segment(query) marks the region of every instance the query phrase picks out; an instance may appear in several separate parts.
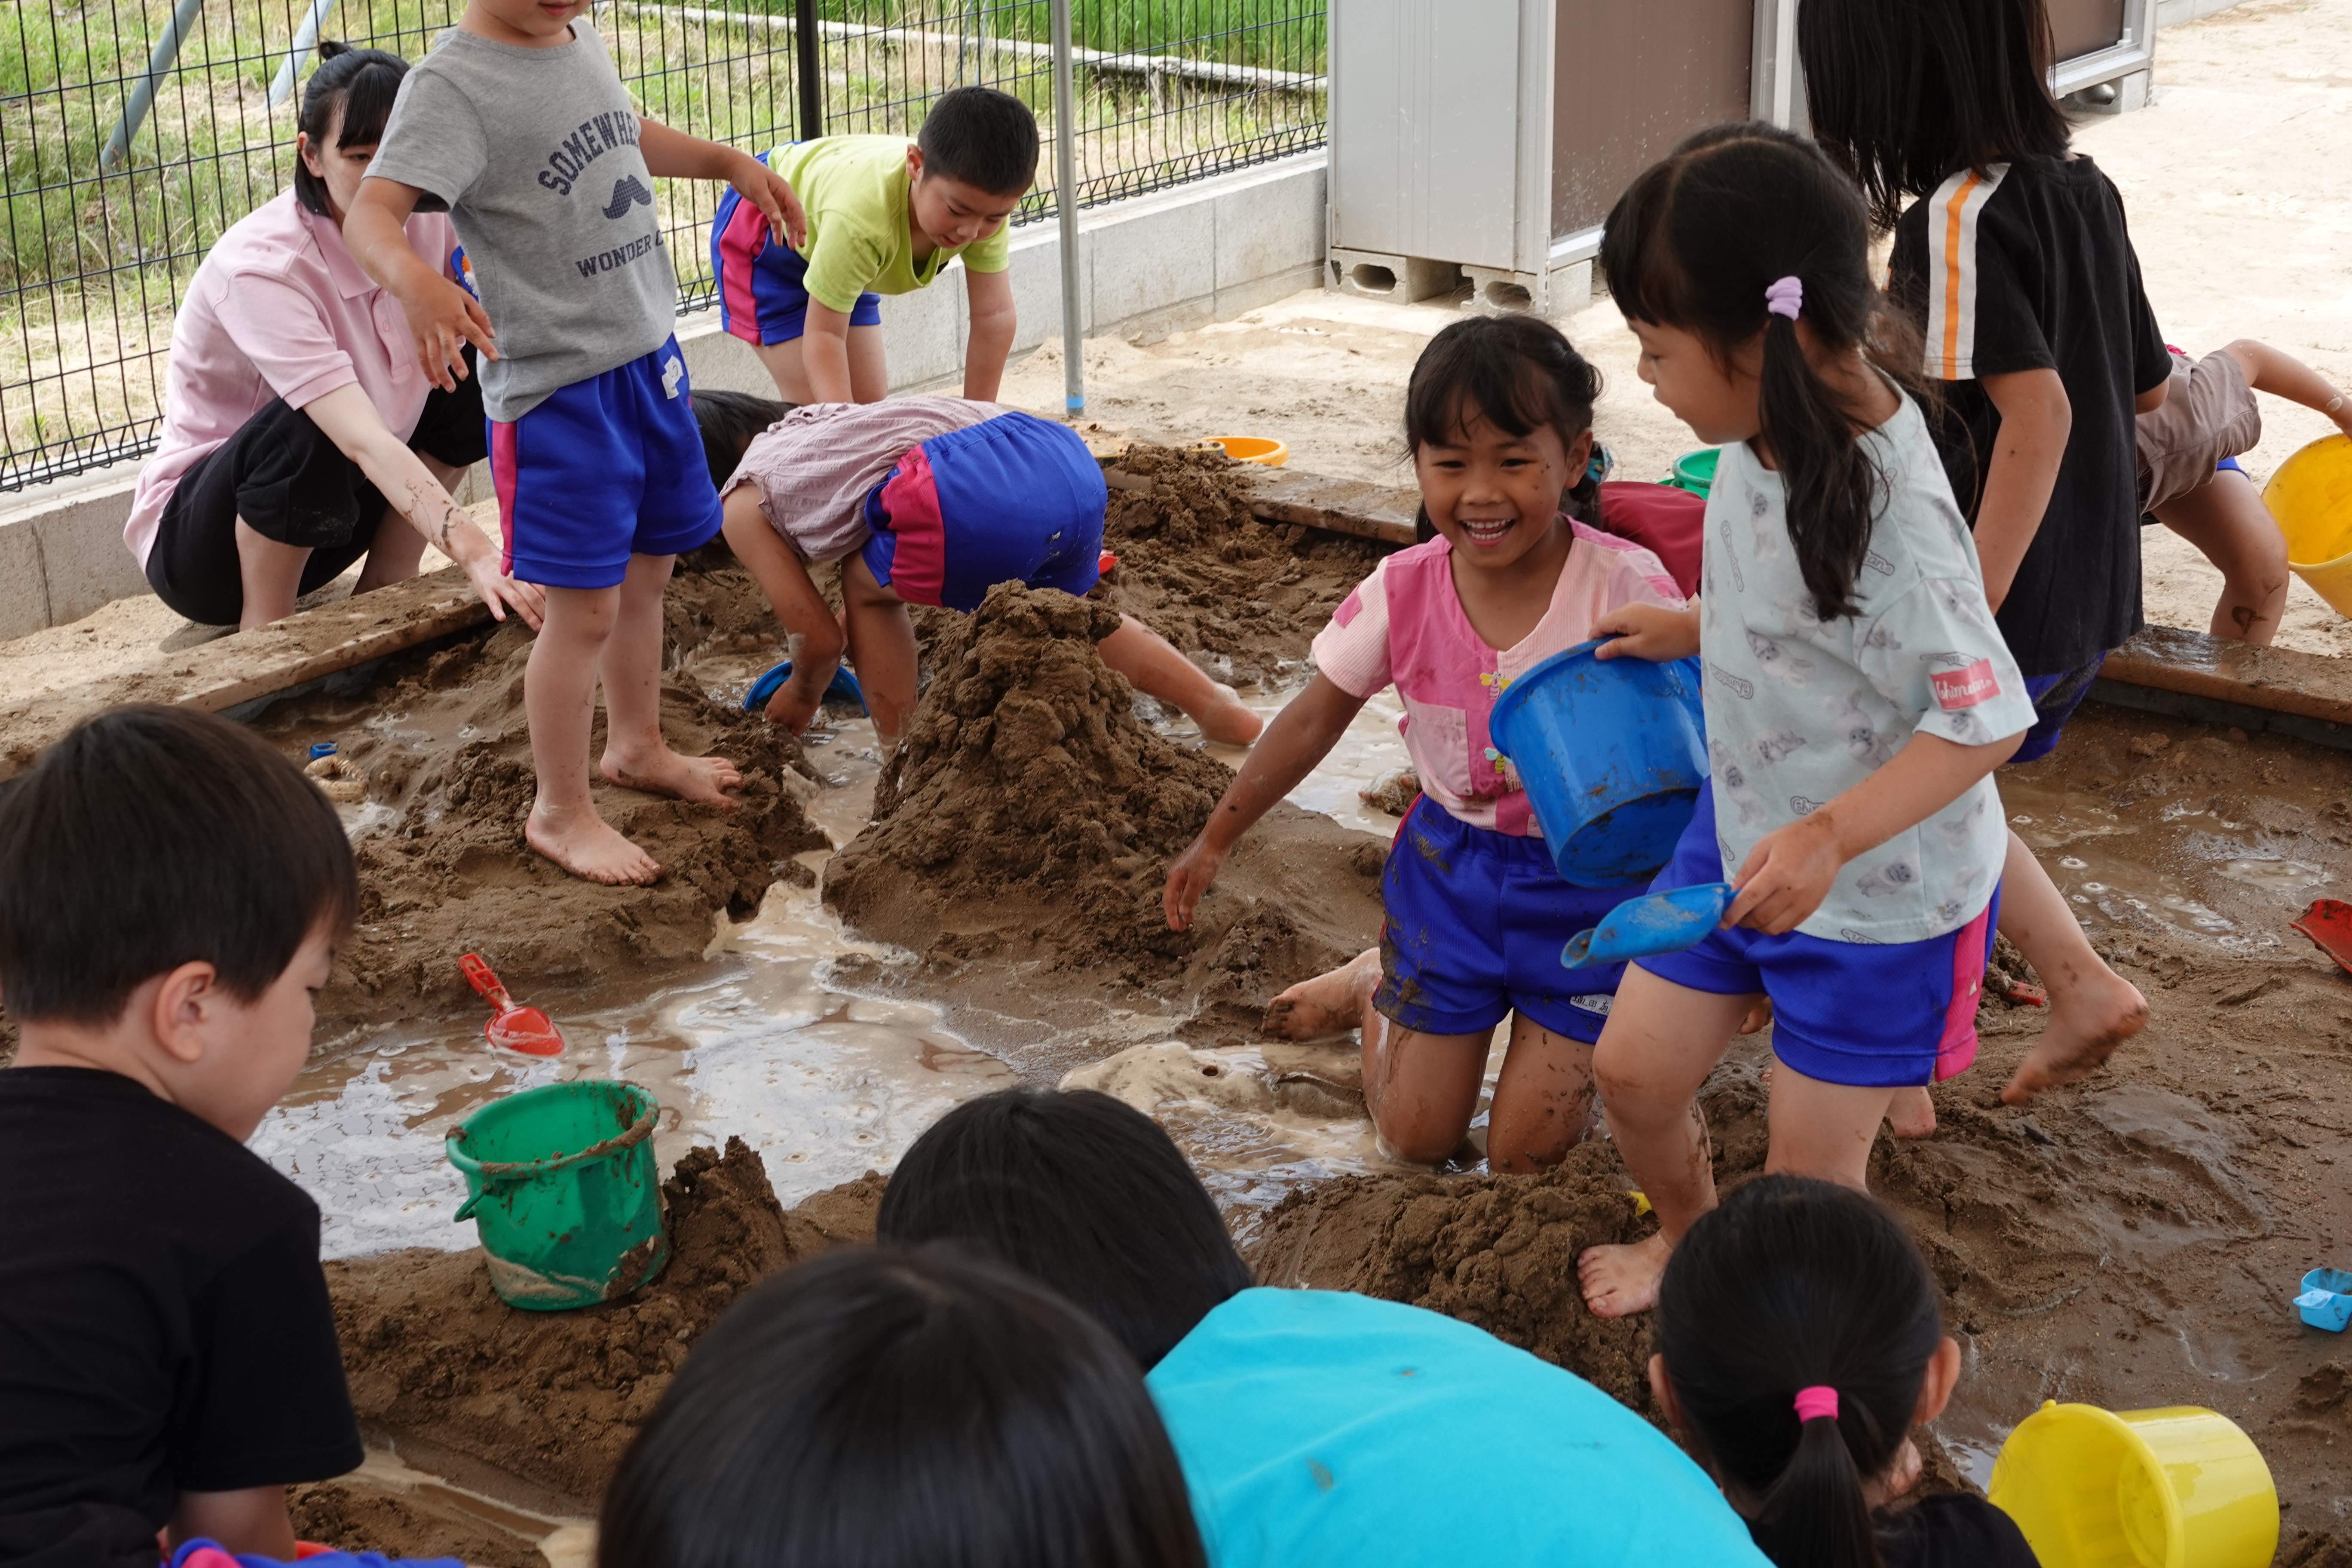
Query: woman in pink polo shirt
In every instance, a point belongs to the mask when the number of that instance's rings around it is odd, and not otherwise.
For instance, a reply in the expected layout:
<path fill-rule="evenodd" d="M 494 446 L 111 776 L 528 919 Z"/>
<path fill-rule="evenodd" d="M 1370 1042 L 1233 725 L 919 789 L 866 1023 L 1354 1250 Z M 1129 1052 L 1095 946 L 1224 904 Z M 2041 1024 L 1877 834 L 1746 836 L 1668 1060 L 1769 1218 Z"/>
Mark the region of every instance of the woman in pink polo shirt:
<path fill-rule="evenodd" d="M 414 577 L 427 541 L 461 565 L 499 619 L 511 607 L 536 629 L 543 604 L 540 590 L 500 575 L 499 549 L 450 498 L 449 489 L 487 450 L 478 384 L 468 376 L 448 394 L 427 384 L 415 359 L 402 309 L 362 271 L 345 247 L 341 228 L 408 67 L 395 55 L 328 41 L 301 101 L 293 186 L 223 233 L 191 281 L 174 323 L 159 448 L 143 467 L 124 537 L 160 598 L 198 624 L 254 627 L 289 615 L 297 600 L 366 557 L 355 593 Z M 446 216 L 414 216 L 406 230 L 415 250 L 455 278 L 464 263 Z"/>

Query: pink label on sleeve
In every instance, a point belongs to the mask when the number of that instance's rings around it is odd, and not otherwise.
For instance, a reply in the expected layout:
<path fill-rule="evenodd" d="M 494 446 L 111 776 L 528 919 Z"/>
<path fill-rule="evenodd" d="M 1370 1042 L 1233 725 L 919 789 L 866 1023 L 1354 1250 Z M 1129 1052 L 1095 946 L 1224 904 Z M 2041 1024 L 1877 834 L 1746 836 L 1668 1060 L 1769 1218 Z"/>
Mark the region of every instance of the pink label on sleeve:
<path fill-rule="evenodd" d="M 1980 658 L 1961 669 L 1930 671 L 1930 677 L 1937 706 L 1946 710 L 1974 706 L 2000 693 L 2000 686 L 1988 658 Z"/>

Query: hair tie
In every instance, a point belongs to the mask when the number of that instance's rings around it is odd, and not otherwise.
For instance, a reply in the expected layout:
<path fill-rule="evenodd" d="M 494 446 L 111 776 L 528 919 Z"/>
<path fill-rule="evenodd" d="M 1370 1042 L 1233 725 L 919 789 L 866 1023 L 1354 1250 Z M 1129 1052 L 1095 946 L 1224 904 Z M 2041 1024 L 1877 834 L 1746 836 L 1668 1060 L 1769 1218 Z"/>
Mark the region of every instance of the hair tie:
<path fill-rule="evenodd" d="M 1793 1405 L 1801 1424 L 1824 1417 L 1835 1420 L 1839 1414 L 1839 1397 L 1834 1388 L 1824 1385 L 1812 1385 L 1799 1390 L 1794 1396 Z"/>
<path fill-rule="evenodd" d="M 1784 317 L 1793 321 L 1799 318 L 1803 300 L 1803 287 L 1801 278 L 1791 274 L 1769 284 L 1765 291 L 1768 312 Z"/>

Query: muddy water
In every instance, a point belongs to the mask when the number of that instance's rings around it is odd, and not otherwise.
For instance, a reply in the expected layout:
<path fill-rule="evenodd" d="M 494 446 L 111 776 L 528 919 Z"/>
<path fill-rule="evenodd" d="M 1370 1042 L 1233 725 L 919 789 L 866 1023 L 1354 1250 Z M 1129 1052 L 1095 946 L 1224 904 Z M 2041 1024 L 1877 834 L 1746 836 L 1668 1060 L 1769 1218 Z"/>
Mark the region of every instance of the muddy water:
<path fill-rule="evenodd" d="M 693 983 L 647 994 L 592 991 L 528 996 L 557 1018 L 570 1048 L 549 1061 L 489 1049 L 473 1019 L 370 1030 L 329 1043 L 251 1140 L 256 1151 L 302 1183 L 325 1211 L 325 1255 L 348 1258 L 406 1246 L 471 1247 L 475 1229 L 449 1219 L 464 1197 L 463 1182 L 444 1158 L 444 1141 L 470 1110 L 506 1093 L 576 1078 L 625 1078 L 651 1089 L 665 1107 L 656 1142 L 665 1166 L 690 1147 L 740 1135 L 760 1151 L 784 1205 L 896 1163 L 908 1143 L 955 1102 L 1018 1081 L 1024 1060 L 1076 1030 L 1097 1052 L 1170 1042 L 1182 1020 L 1135 1015 L 1048 1020 L 959 1013 L 952 1021 L 925 1004 L 877 996 L 841 977 L 911 961 L 903 952 L 856 939 L 823 908 L 817 888 L 777 883 L 751 921 L 723 928 L 710 946 L 711 968 Z M 1400 1168 L 1379 1155 L 1365 1121 L 1187 1097 L 1180 1081 L 1166 1098 L 1170 1122 L 1225 1202 L 1245 1211 L 1269 1206 L 1292 1183 L 1341 1173 Z M 1405 763 L 1393 708 L 1375 702 L 1292 800 L 1372 833 L 1392 833 L 1395 820 L 1365 806 L 1357 793 Z M 809 753 L 827 780 L 806 807 L 837 846 L 865 825 L 881 761 L 869 723 L 835 712 L 812 728 Z M 739 700 L 757 668 L 751 659 L 698 660 L 693 671 L 716 699 Z M 1265 1079 L 1265 1060 L 1237 1037 L 1213 1051 L 1235 1079 Z M 381 809 L 355 805 L 344 816 L 355 837 L 380 828 Z M 1247 700 L 1271 717 L 1289 693 L 1258 692 Z M 1173 739 L 1200 741 L 1181 714 L 1163 725 Z M 827 851 L 799 857 L 820 874 Z M 1231 763 L 1244 752 L 1213 748 Z"/>

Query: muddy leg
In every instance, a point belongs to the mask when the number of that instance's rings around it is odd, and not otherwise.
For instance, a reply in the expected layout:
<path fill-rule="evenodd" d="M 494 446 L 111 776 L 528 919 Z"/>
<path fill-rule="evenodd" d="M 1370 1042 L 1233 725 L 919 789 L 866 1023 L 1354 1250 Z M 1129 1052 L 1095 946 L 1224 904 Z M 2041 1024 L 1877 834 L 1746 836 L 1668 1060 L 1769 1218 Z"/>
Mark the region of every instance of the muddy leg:
<path fill-rule="evenodd" d="M 1261 1034 L 1299 1041 L 1328 1037 L 1379 1017 L 1369 1008 L 1369 998 L 1378 985 L 1381 973 L 1380 952 L 1375 945 L 1340 966 L 1286 989 L 1269 1004 L 1260 1026 Z"/>
<path fill-rule="evenodd" d="M 1999 927 L 2041 974 L 2050 990 L 2051 1020 L 2001 1093 L 2004 1103 L 2021 1104 L 2044 1089 L 2079 1079 L 2095 1070 L 2125 1040 L 2146 1026 L 2148 1006 L 2140 993 L 2099 959 L 2056 886 L 2024 843 L 2012 831 L 2003 873 Z"/>
<path fill-rule="evenodd" d="M 1509 1044 L 1490 1110 L 1487 1147 L 1488 1168 L 1495 1173 L 1529 1173 L 1557 1165 L 1591 1131 L 1593 1121 L 1592 1045 L 1553 1031 L 1521 1015 L 1515 1016 Z"/>
<path fill-rule="evenodd" d="M 1887 1117 L 1891 1102 L 1905 1090 L 1837 1084 L 1813 1079 L 1779 1060 L 1768 1106 L 1769 1145 L 1765 1171 L 1834 1181 L 1866 1192 L 1867 1163 L 1881 1121 Z"/>
<path fill-rule="evenodd" d="M 1491 1030 L 1474 1035 L 1433 1036 L 1402 1027 L 1370 1006 L 1370 995 L 1381 981 L 1377 962 L 1360 985 L 1364 1096 L 1384 1152 L 1402 1161 L 1433 1165 L 1444 1162 L 1462 1144 L 1476 1106 Z"/>
<path fill-rule="evenodd" d="M 1937 1125 L 1936 1112 L 1927 1089 L 1923 1086 L 1895 1089 L 1885 1113 L 1890 1128 L 1896 1137 L 1908 1140 L 1923 1138 L 1932 1134 Z"/>
<path fill-rule="evenodd" d="M 1623 1317 L 1653 1307 L 1671 1247 L 1695 1219 L 1716 1204 L 1711 1156 L 1696 1094 L 1756 998 L 1751 994 L 1724 995 L 1683 987 L 1634 966 L 1627 969 L 1595 1053 L 1593 1072 L 1623 1162 L 1659 1215 L 1661 1232 L 1643 1242 L 1591 1247 L 1578 1260 L 1580 1281 L 1589 1308 L 1599 1317 Z"/>
<path fill-rule="evenodd" d="M 669 748 L 660 728 L 663 619 L 662 602 L 675 557 L 632 554 L 620 589 L 612 631 L 603 648 L 598 665 L 607 708 L 607 742 L 600 768 L 609 781 L 627 787 L 672 795 L 694 803 L 732 811 L 739 803 L 723 792 L 741 785 L 741 773 L 730 760 L 721 757 L 688 757 Z"/>
<path fill-rule="evenodd" d="M 602 819 L 592 800 L 589 753 L 598 665 L 616 618 L 621 590 L 548 587 L 546 618 L 525 665 L 525 703 L 535 775 L 535 799 L 524 828 L 530 847 L 575 876 L 606 884 L 651 884 L 662 869 L 653 858 Z"/>
<path fill-rule="evenodd" d="M 1181 709 L 1199 725 L 1204 737 L 1215 743 L 1239 746 L 1252 744 L 1263 728 L 1263 721 L 1239 700 L 1233 689 L 1213 679 L 1170 644 L 1131 616 L 1122 616 L 1120 627 L 1097 646 L 1106 663 L 1127 678 L 1136 689 Z"/>

